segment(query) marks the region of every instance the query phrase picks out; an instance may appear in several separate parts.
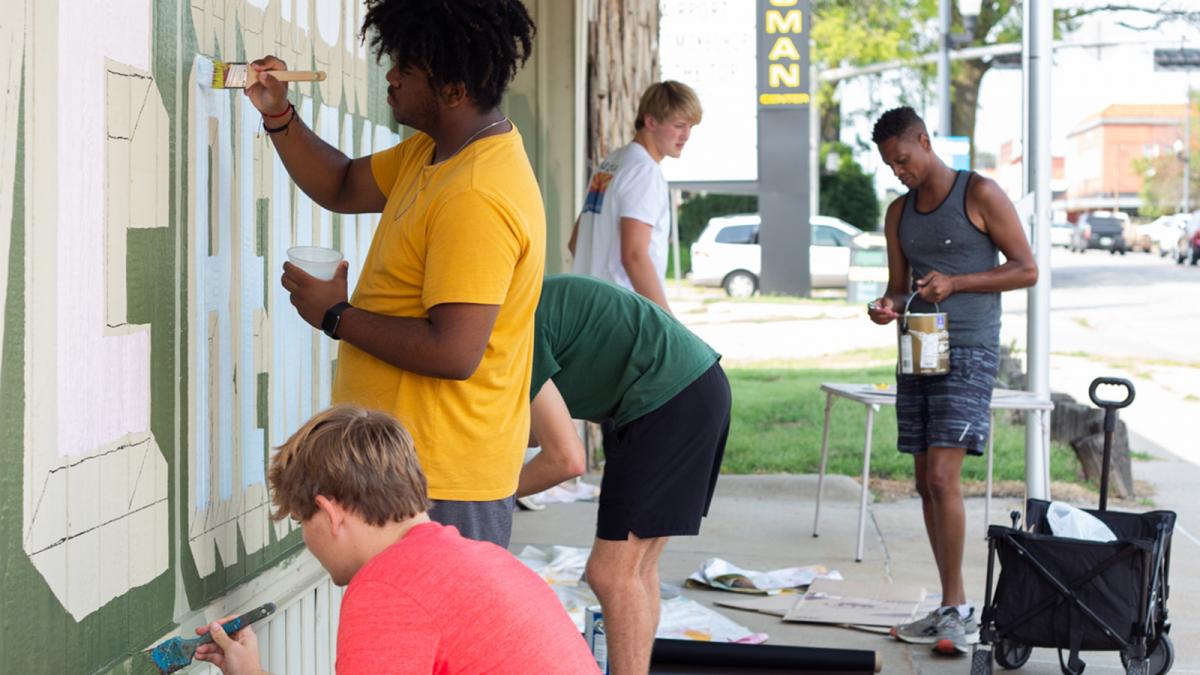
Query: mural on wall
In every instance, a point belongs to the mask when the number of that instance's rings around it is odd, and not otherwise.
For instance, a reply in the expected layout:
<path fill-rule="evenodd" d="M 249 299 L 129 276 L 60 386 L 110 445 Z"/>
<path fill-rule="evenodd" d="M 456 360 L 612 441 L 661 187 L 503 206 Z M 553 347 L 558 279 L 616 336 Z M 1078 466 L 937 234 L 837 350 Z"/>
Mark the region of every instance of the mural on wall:
<path fill-rule="evenodd" d="M 326 70 L 324 84 L 293 86 L 292 99 L 304 120 L 327 141 L 355 157 L 397 142 L 385 101 L 382 71 L 356 38 L 363 12 L 360 0 L 115 0 L 99 3 L 24 0 L 0 26 L 0 285 L 0 462 L 11 469 L 0 475 L 0 570 L 6 591 L 0 609 L 21 612 L 23 621 L 0 623 L 0 672 L 85 672 L 119 665 L 185 614 L 274 565 L 300 545 L 288 522 L 271 524 L 265 474 L 269 453 L 328 399 L 335 354 L 330 342 L 298 318 L 277 280 L 288 246 L 312 243 L 340 248 L 356 272 L 371 240 L 374 216 L 331 216 L 294 188 L 261 128 L 260 117 L 239 90 L 214 90 L 196 79 L 197 53 L 234 62 L 273 52 L 295 67 Z M 45 651 L 45 635 L 62 636 L 61 648 Z"/>

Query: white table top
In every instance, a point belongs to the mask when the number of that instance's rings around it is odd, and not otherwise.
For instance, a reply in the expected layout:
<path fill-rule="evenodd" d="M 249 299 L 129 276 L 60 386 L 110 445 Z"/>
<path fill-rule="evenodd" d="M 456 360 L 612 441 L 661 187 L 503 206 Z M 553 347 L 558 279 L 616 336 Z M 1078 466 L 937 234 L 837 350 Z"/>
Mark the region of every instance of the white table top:
<path fill-rule="evenodd" d="M 828 394 L 843 397 L 867 405 L 895 405 L 896 390 L 895 385 L 890 383 L 872 384 L 838 383 L 823 383 L 820 388 Z M 1052 410 L 1055 406 L 1049 399 L 1039 398 L 1032 392 L 1027 391 L 996 388 L 993 392 L 990 408 L 996 409 L 1039 410 Z"/>

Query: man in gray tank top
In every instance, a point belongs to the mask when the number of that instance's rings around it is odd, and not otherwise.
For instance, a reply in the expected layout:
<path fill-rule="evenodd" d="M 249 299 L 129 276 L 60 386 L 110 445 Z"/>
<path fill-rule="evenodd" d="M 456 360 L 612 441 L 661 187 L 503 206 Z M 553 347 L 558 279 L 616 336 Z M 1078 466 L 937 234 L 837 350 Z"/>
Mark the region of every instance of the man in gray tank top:
<path fill-rule="evenodd" d="M 948 654 L 967 653 L 979 637 L 978 623 L 966 596 L 961 573 L 966 524 L 959 476 L 965 454 L 982 455 L 990 430 L 989 405 L 997 371 L 1000 321 L 1000 292 L 1032 286 L 1039 273 L 1013 205 L 996 182 L 967 171 L 954 171 L 934 154 L 924 122 L 909 106 L 886 111 L 875 124 L 873 138 L 885 162 L 909 191 L 888 206 L 885 223 L 889 271 L 888 293 L 869 304 L 870 319 L 883 326 L 898 318 L 911 298 L 909 312 L 947 312 L 950 349 L 950 373 L 943 375 L 897 375 L 898 449 L 914 456 L 916 486 L 942 589 L 942 606 L 922 619 L 892 628 L 891 636 L 907 642 L 932 645 L 935 650 Z M 999 264 L 1000 251 L 1007 261 Z"/>

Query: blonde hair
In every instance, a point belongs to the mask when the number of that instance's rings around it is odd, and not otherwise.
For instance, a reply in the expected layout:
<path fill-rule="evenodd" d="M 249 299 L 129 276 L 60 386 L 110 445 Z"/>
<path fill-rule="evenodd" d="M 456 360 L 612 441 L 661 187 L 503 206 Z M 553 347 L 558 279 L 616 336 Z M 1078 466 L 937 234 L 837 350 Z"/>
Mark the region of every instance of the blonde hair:
<path fill-rule="evenodd" d="M 416 456 L 412 438 L 400 423 L 389 414 L 350 405 L 337 405 L 315 415 L 285 442 L 271 460 L 268 476 L 276 509 L 271 518 L 278 520 L 292 516 L 307 521 L 317 509 L 315 499 L 319 495 L 335 500 L 373 526 L 402 521 L 428 510 L 432 506 L 427 496 L 427 483 Z"/>
<path fill-rule="evenodd" d="M 699 124 L 702 118 L 702 109 L 695 91 L 687 85 L 677 81 L 669 80 L 653 84 L 647 88 L 641 97 L 635 122 L 635 133 L 644 127 L 646 115 L 664 123 L 677 114 L 682 115 L 691 125 Z"/>

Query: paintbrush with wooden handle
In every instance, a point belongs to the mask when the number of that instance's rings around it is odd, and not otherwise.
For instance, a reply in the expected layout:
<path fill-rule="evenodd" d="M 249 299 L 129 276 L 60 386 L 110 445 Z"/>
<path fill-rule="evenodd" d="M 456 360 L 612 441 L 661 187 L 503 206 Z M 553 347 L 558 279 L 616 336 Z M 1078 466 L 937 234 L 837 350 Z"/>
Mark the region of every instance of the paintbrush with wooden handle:
<path fill-rule="evenodd" d="M 230 88 L 245 89 L 258 82 L 258 72 L 253 70 L 248 63 L 230 63 L 198 57 L 196 62 L 197 82 L 215 89 Z M 288 82 L 319 82 L 326 80 L 326 73 L 321 71 L 266 70 L 277 80 Z"/>

